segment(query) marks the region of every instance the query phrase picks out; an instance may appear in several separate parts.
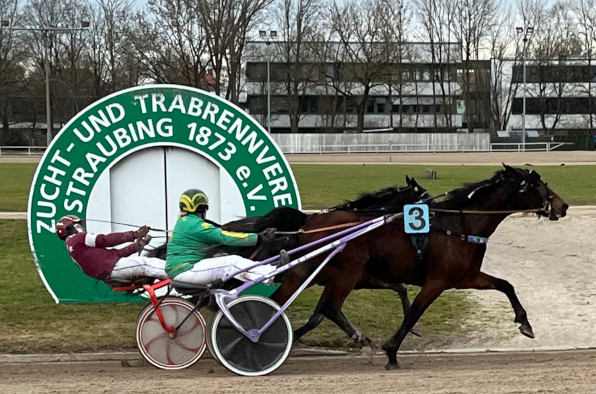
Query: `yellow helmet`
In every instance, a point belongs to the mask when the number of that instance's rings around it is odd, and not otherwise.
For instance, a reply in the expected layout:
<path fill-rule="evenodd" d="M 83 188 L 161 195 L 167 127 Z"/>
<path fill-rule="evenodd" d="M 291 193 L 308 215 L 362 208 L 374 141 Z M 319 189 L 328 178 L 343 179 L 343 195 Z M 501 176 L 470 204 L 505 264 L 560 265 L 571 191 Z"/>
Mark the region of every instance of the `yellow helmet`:
<path fill-rule="evenodd" d="M 181 210 L 188 212 L 195 212 L 200 209 L 198 208 L 205 207 L 200 210 L 207 210 L 209 201 L 207 195 L 202 191 L 198 189 L 189 189 L 184 192 L 181 196 L 179 200 L 179 206 Z"/>

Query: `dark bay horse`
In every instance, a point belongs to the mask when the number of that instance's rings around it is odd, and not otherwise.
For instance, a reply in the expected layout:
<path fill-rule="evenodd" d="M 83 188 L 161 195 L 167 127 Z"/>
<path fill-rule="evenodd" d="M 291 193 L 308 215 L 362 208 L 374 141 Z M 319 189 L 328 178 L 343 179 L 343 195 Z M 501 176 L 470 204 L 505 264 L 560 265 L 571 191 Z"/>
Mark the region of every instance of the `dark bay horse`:
<path fill-rule="evenodd" d="M 345 249 L 331 260 L 310 285 L 317 284 L 325 287 L 315 313 L 322 313 L 347 330 L 351 326 L 340 310 L 346 298 L 363 278 L 377 279 L 389 283 L 403 283 L 420 286 L 421 290 L 406 313 L 399 329 L 383 346 L 389 359 L 386 369 L 399 368 L 397 353 L 405 336 L 424 312 L 446 289 L 494 289 L 506 294 L 515 312 L 515 322 L 520 324 L 520 332 L 533 339 L 534 335 L 526 313 L 509 282 L 480 272 L 486 248 L 486 242 L 503 220 L 513 212 L 530 211 L 554 220 L 565 216 L 568 205 L 544 183 L 534 170 L 516 169 L 506 166 L 491 178 L 480 182 L 466 185 L 449 193 L 449 198 L 445 201 L 429 204 L 432 216 L 428 243 L 420 256 L 412 245 L 411 237 L 404 230 L 403 218 L 396 220 L 348 243 Z M 311 270 L 323 260 L 321 256 L 292 269 L 283 283 L 271 297 L 275 301 L 282 304 Z M 331 217 L 310 216 L 304 226 L 305 230 L 358 220 L 366 220 L 362 216 L 351 212 L 342 212 Z M 329 233 L 301 234 L 299 243 L 305 245 Z M 302 335 L 319 322 L 315 319 L 303 329 L 299 329 Z"/>
<path fill-rule="evenodd" d="M 401 212 L 405 204 L 417 202 L 423 199 L 429 200 L 428 192 L 413 178 L 406 176 L 406 187 L 388 187 L 372 193 L 363 193 L 357 199 L 340 204 L 325 210 L 320 213 L 308 215 L 291 207 L 279 207 L 262 216 L 251 216 L 221 225 L 211 221 L 210 223 L 227 231 L 248 232 L 258 233 L 272 226 L 282 232 L 296 232 L 302 228 L 308 218 L 314 216 L 322 218 L 328 216 L 352 212 L 356 212 L 360 215 L 381 215 Z M 281 249 L 291 249 L 299 246 L 299 235 L 297 233 L 280 237 L 268 245 L 258 245 L 254 247 L 233 247 L 222 245 L 215 246 L 208 251 L 210 256 L 221 254 L 234 254 L 257 260 L 263 260 L 279 253 Z M 389 283 L 376 278 L 365 277 L 358 284 L 356 289 L 388 289 L 397 292 L 400 298 L 404 312 L 410 307 L 410 303 L 406 287 L 400 283 Z M 167 243 L 147 252 L 150 257 L 166 258 Z M 231 281 L 228 285 L 234 287 L 236 283 Z"/>

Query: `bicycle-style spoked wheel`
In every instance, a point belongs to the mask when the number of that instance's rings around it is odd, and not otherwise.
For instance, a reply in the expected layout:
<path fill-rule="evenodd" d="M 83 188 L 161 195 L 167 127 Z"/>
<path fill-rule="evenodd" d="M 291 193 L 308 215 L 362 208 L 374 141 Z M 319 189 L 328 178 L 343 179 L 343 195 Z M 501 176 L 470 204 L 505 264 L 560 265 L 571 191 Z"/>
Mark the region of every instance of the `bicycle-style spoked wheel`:
<path fill-rule="evenodd" d="M 284 313 L 262 334 L 257 342 L 253 342 L 235 328 L 220 310 L 214 317 L 210 329 L 211 348 L 220 363 L 234 373 L 245 376 L 259 376 L 269 374 L 281 366 L 288 356 L 291 349 L 293 332 L 288 318 Z M 251 295 L 240 297 L 227 305 L 232 315 L 245 330 L 262 328 L 276 313 L 280 308 L 274 301 L 260 296 Z"/>
<path fill-rule="evenodd" d="M 158 368 L 171 370 L 187 368 L 197 362 L 203 354 L 206 348 L 205 330 L 206 325 L 202 315 L 197 310 L 193 311 L 195 305 L 183 299 L 168 296 L 159 306 L 167 327 L 176 327 L 188 316 L 185 322 L 177 331 L 170 333 L 164 329 L 152 304 L 148 305 L 140 314 L 137 322 L 136 337 L 138 347 L 142 356 L 151 364 Z"/>

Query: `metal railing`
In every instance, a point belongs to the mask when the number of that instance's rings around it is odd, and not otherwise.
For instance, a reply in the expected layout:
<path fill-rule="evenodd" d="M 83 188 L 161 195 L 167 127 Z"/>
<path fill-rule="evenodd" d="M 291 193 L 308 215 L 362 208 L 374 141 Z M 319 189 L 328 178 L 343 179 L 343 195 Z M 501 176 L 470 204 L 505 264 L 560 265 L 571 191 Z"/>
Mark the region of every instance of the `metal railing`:
<path fill-rule="evenodd" d="M 302 154 L 306 153 L 315 154 L 342 153 L 393 153 L 438 152 L 484 152 L 489 151 L 489 148 L 482 148 L 477 145 L 463 144 L 383 144 L 337 145 L 322 145 L 305 148 L 297 148 L 293 146 L 279 146 L 283 153 L 292 154 Z"/>
<path fill-rule="evenodd" d="M 46 148 L 45 146 L 0 146 L 0 156 L 5 155 L 41 155 L 45 152 Z"/>
<path fill-rule="evenodd" d="M 532 143 L 525 142 L 525 151 L 528 152 L 536 151 L 534 152 L 545 151 L 551 151 L 565 145 L 574 145 L 574 142 L 530 142 Z M 520 142 L 521 143 L 490 143 L 490 151 L 509 152 L 524 152 L 524 144 Z"/>
<path fill-rule="evenodd" d="M 322 145 L 305 148 L 297 148 L 293 146 L 279 146 L 283 153 L 290 154 L 313 154 L 346 153 L 350 154 L 355 153 L 419 153 L 424 152 L 428 153 L 447 152 L 523 152 L 523 143 L 491 143 L 488 148 L 479 147 L 478 145 L 466 144 L 377 144 L 343 145 Z M 41 155 L 46 151 L 46 146 L 0 146 L 0 156 L 5 155 Z M 564 145 L 573 145 L 573 142 L 534 142 L 525 144 L 525 151 L 552 151 Z"/>
<path fill-rule="evenodd" d="M 307 153 L 312 154 L 345 153 L 351 154 L 354 153 L 420 153 L 424 152 L 428 153 L 447 152 L 492 152 L 496 151 L 507 152 L 523 152 L 523 143 L 492 143 L 487 147 L 481 147 L 477 145 L 460 143 L 461 144 L 379 144 L 357 145 L 326 145 L 314 146 L 306 148 L 297 148 L 293 146 L 280 146 L 283 153 L 290 154 L 303 154 Z M 525 144 L 525 151 L 552 151 L 564 145 L 574 144 L 573 143 L 553 142 L 533 142 Z"/>

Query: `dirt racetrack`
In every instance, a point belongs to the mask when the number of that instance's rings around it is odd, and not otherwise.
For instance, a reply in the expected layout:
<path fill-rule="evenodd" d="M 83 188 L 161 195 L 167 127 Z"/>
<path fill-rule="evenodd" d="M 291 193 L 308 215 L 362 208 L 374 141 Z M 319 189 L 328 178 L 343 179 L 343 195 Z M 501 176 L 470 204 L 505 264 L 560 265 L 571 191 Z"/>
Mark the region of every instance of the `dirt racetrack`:
<path fill-rule="evenodd" d="M 571 165 L 596 165 L 596 151 L 551 151 L 547 152 L 479 152 L 453 153 L 446 152 L 434 153 L 390 153 L 369 154 L 365 153 L 351 154 L 285 154 L 289 163 L 296 164 L 385 164 L 458 165 L 499 165 L 503 163 L 520 166 L 529 163 L 535 165 L 559 165 L 563 163 Z"/>
<path fill-rule="evenodd" d="M 178 371 L 165 371 L 146 366 L 123 367 L 119 362 L 40 364 L 0 364 L 0 392 L 8 394 L 41 393 L 161 393 L 256 393 L 260 394 L 327 393 L 372 393 L 447 394 L 566 393 L 580 394 L 596 392 L 596 351 L 585 350 L 566 352 L 508 353 L 442 355 L 401 355 L 402 370 L 386 371 L 383 367 L 386 361 L 385 357 L 376 357 L 371 365 L 370 360 L 358 357 L 342 358 L 291 358 L 278 370 L 269 376 L 253 378 L 238 377 L 209 359 L 201 361 L 189 369 Z"/>
<path fill-rule="evenodd" d="M 285 154 L 289 163 L 318 164 L 418 164 L 451 165 L 467 164 L 482 165 L 499 165 L 503 162 L 510 165 L 524 165 L 528 163 L 536 165 L 560 165 L 561 163 L 577 165 L 596 165 L 596 151 L 552 151 L 548 152 L 479 152 L 453 153 L 449 152 L 431 153 L 388 153 L 370 154 L 365 153 L 349 154 Z M 38 163 L 42 155 L 1 155 L 0 163 Z"/>

